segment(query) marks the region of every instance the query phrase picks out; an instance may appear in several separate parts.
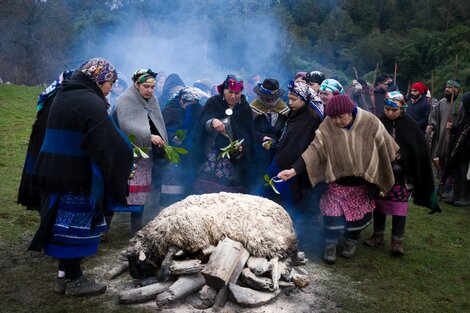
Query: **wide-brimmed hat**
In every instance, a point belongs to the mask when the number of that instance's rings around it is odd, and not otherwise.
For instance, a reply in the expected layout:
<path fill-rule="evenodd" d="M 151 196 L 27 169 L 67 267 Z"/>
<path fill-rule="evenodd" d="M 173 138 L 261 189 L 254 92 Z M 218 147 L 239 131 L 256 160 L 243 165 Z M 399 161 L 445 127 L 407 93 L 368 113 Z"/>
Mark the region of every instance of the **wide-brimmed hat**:
<path fill-rule="evenodd" d="M 267 78 L 262 83 L 255 86 L 253 90 L 258 96 L 269 99 L 276 99 L 283 96 L 285 94 L 285 90 L 279 88 L 279 84 L 278 80 L 274 79 Z"/>

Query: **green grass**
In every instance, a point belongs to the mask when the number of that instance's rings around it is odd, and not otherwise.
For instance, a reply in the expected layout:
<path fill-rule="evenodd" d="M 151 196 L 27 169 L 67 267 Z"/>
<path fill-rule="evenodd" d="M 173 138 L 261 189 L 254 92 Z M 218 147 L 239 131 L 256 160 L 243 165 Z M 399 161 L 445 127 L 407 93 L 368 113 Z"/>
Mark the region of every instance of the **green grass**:
<path fill-rule="evenodd" d="M 356 258 L 349 260 L 339 257 L 336 266 L 325 266 L 315 256 L 309 266 L 313 270 L 319 266 L 328 271 L 333 279 L 322 281 L 327 287 L 327 294 L 345 312 L 470 312 L 470 301 L 468 295 L 470 289 L 469 238 L 470 207 L 458 208 L 442 205 L 444 213 L 429 216 L 426 209 L 411 206 L 406 228 L 405 241 L 405 256 L 398 258 L 389 256 L 389 233 L 392 221 L 387 221 L 387 244 L 381 247 L 371 248 L 359 245 Z M 130 307 L 115 305 L 116 299 L 109 294 L 93 299 L 68 299 L 54 295 L 50 290 L 57 265 L 52 258 L 27 252 L 27 246 L 35 231 L 39 221 L 37 212 L 27 211 L 15 202 L 29 136 L 36 111 L 35 102 L 41 88 L 7 85 L 0 85 L 0 269 L 1 273 L 0 292 L 3 296 L 0 306 L 0 312 L 28 312 L 32 311 L 43 312 L 107 312 L 111 306 L 113 312 L 126 312 Z M 106 259 L 106 255 L 123 248 L 126 243 L 129 224 L 127 217 L 122 221 L 117 218 L 113 227 L 114 241 L 101 246 L 98 255 L 85 259 L 84 268 L 90 268 Z M 363 233 L 363 239 L 371 234 L 371 226 Z"/>
<path fill-rule="evenodd" d="M 36 103 L 37 97 L 42 88 L 8 85 L 0 85 L 0 238 L 3 242 L 13 240 L 26 233 L 31 234 L 38 221 L 37 214 L 31 214 L 22 207 L 16 204 L 18 187 L 20 182 L 23 165 L 32 125 L 34 121 L 36 113 Z"/>

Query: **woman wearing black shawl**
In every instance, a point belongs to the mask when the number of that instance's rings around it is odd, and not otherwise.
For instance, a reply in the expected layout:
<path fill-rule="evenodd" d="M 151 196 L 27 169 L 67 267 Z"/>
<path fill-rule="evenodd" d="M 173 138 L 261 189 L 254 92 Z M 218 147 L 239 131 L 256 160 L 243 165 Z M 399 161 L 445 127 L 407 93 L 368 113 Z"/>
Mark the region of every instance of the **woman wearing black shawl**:
<path fill-rule="evenodd" d="M 455 206 L 470 206 L 470 171 L 469 167 L 470 163 L 470 92 L 468 92 L 463 95 L 463 105 L 459 112 L 459 116 L 456 125 L 451 128 L 450 131 L 452 140 L 449 143 L 447 161 L 441 184 L 445 184 L 448 176 L 454 174 L 453 199 L 451 199 L 451 203 Z"/>
<path fill-rule="evenodd" d="M 299 83 L 295 83 L 291 81 L 289 85 L 289 104 L 290 110 L 283 130 L 272 162 L 267 171 L 267 175 L 270 177 L 276 176 L 280 171 L 291 168 L 315 137 L 315 132 L 322 120 L 324 115 L 323 103 L 315 91 L 306 84 Z M 307 172 L 287 181 L 275 182 L 274 185 L 280 193 L 281 202 L 286 209 L 290 211 L 291 217 L 294 218 L 292 209 L 299 204 L 299 202 L 305 194 L 305 189 L 310 187 Z M 266 189 L 266 197 L 274 199 L 275 195 L 272 189 Z"/>
<path fill-rule="evenodd" d="M 59 294 L 74 296 L 85 296 L 101 294 L 106 290 L 106 286 L 84 277 L 81 268 L 81 258 L 97 253 L 101 232 L 106 230 L 103 211 L 108 199 L 121 204 L 125 205 L 128 188 L 127 181 L 132 167 L 132 149 L 129 142 L 118 130 L 108 115 L 105 96 L 112 90 L 112 86 L 117 77 L 117 73 L 110 61 L 100 58 L 93 58 L 84 63 L 69 80 L 64 81 L 51 106 L 48 118 L 43 142 L 33 172 L 33 178 L 41 190 L 41 223 L 29 249 L 35 251 L 44 249 L 44 253 L 59 260 L 59 271 L 54 291 Z"/>
<path fill-rule="evenodd" d="M 194 187 L 196 193 L 207 193 L 224 191 L 229 192 L 249 192 L 252 181 L 250 175 L 254 150 L 254 133 L 251 108 L 242 93 L 244 81 L 232 75 L 228 75 L 224 82 L 217 87 L 219 94 L 208 99 L 201 113 L 195 146 L 198 150 L 196 157 L 196 162 L 198 171 Z M 243 140 L 241 148 L 229 157 L 220 155 L 222 148 L 230 144 L 230 140 Z"/>
<path fill-rule="evenodd" d="M 280 171 L 291 168 L 315 137 L 315 133 L 324 117 L 324 110 L 323 103 L 315 91 L 305 83 L 295 83 L 291 81 L 288 87 L 289 92 L 288 97 L 290 110 L 272 161 L 266 173 L 270 178 L 276 176 Z M 294 223 L 295 229 L 300 243 L 307 243 L 311 244 L 312 237 L 312 226 L 310 222 L 315 214 L 319 211 L 319 201 L 325 186 L 322 184 L 312 190 L 306 170 L 305 172 L 287 181 L 274 181 L 274 186 L 280 194 L 277 196 L 272 188 L 268 187 L 264 189 L 264 196 L 273 200 L 279 201 L 284 208 L 288 211 Z"/>
<path fill-rule="evenodd" d="M 375 246 L 384 243 L 385 224 L 387 215 L 392 215 L 392 229 L 391 250 L 393 254 L 400 256 L 404 253 L 403 243 L 408 205 L 408 199 L 412 190 L 415 204 L 431 209 L 431 213 L 440 212 L 436 200 L 430 156 L 424 135 L 414 120 L 404 112 L 405 100 L 400 91 L 389 92 L 385 100 L 384 112 L 378 117 L 399 146 L 399 156 L 393 163 L 393 168 L 395 183 L 391 190 L 382 198 L 375 197 L 376 208 L 374 212 L 374 233 L 365 243 L 369 246 Z"/>
<path fill-rule="evenodd" d="M 194 138 L 200 116 L 202 109 L 201 101 L 202 95 L 198 88 L 190 87 L 183 87 L 168 104 L 162 112 L 170 144 L 174 146 L 186 149 L 188 154 L 181 157 L 180 162 L 176 164 L 172 163 L 168 164 L 162 174 L 162 190 L 160 196 L 160 207 L 166 207 L 182 199 L 192 192 L 192 185 L 194 184 L 195 170 L 193 162 L 194 148 Z"/>

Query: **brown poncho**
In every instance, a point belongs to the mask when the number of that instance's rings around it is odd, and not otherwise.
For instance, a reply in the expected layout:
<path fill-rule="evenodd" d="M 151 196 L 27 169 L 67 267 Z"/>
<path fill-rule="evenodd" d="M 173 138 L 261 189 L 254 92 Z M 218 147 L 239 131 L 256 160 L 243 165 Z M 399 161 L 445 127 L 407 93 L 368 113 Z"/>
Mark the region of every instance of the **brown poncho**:
<path fill-rule="evenodd" d="M 320 125 L 312 142 L 302 156 L 307 168 L 310 181 L 314 185 L 320 182 L 333 182 L 342 177 L 353 176 L 360 177 L 373 184 L 383 191 L 389 191 L 395 182 L 391 164 L 394 159 L 399 147 L 376 116 L 359 108 L 351 129 L 338 128 L 328 116 Z"/>

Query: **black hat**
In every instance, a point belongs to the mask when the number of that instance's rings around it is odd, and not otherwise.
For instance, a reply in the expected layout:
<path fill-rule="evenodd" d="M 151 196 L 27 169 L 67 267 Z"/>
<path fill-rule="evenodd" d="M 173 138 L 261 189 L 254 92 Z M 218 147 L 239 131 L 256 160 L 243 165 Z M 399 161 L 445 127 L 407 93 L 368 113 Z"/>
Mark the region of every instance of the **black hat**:
<path fill-rule="evenodd" d="M 326 78 L 326 77 L 322 72 L 318 71 L 312 71 L 306 74 L 306 79 L 307 83 L 314 83 L 321 84 Z"/>
<path fill-rule="evenodd" d="M 259 84 L 253 88 L 254 91 L 258 96 L 269 99 L 276 99 L 283 96 L 285 94 L 285 90 L 279 88 L 279 84 L 278 80 L 268 78 L 264 80 L 262 84 Z"/>

